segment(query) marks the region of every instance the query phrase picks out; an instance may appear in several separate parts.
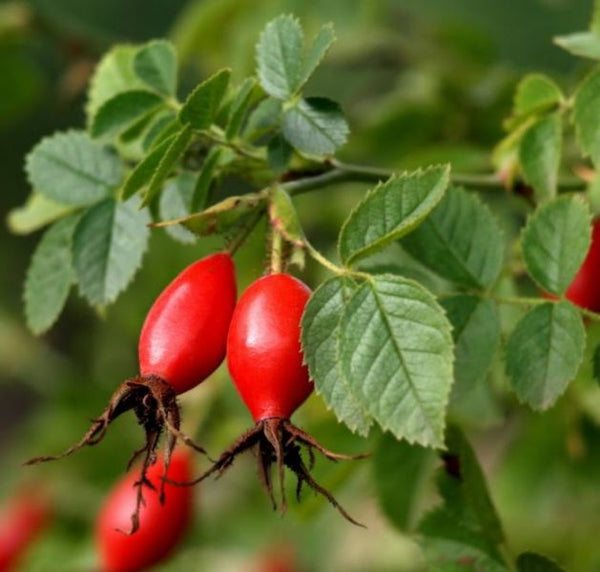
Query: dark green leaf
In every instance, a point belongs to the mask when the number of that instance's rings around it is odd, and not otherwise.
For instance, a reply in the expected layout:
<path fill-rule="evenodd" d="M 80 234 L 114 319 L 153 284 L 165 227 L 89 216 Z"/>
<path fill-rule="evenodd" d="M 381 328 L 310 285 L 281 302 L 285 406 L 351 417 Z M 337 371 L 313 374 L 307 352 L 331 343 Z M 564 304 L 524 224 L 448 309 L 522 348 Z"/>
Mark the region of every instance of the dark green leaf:
<path fill-rule="evenodd" d="M 187 216 L 191 213 L 191 204 L 198 177 L 198 175 L 186 171 L 173 179 L 167 183 L 160 197 L 159 210 L 161 220 L 169 220 Z M 195 235 L 181 225 L 175 225 L 165 227 L 166 232 L 174 239 L 185 244 L 191 244 L 195 243 L 197 239 Z"/>
<path fill-rule="evenodd" d="M 80 215 L 72 215 L 55 223 L 45 232 L 37 246 L 32 258 L 27 274 L 24 293 L 25 313 L 28 326 L 34 334 L 40 334 L 49 329 L 55 322 L 62 310 L 75 277 L 73 269 L 71 249 L 74 230 Z"/>
<path fill-rule="evenodd" d="M 288 167 L 289 162 L 293 155 L 293 149 L 285 139 L 279 135 L 275 135 L 269 142 L 267 149 L 267 159 L 270 167 L 276 173 L 283 173 Z"/>
<path fill-rule="evenodd" d="M 519 555 L 516 563 L 518 572 L 564 572 L 564 569 L 559 566 L 554 562 L 544 556 L 530 552 L 526 552 Z"/>
<path fill-rule="evenodd" d="M 453 380 L 453 353 L 451 328 L 442 309 L 429 292 L 417 283 L 398 276 L 379 275 L 364 282 L 354 293 L 346 306 L 340 327 L 340 356 L 342 371 L 367 412 L 386 430 L 391 431 L 397 438 L 427 446 L 441 447 L 443 443 L 446 409 Z"/>
<path fill-rule="evenodd" d="M 222 148 L 212 147 L 208 153 L 201 168 L 193 194 L 191 206 L 191 212 L 195 212 L 204 209 L 208 202 L 211 185 L 221 157 L 223 153 Z"/>
<path fill-rule="evenodd" d="M 225 134 L 227 140 L 232 140 L 237 136 L 240 130 L 248 109 L 256 82 L 253 78 L 247 78 L 239 88 L 229 110 L 228 119 Z"/>
<path fill-rule="evenodd" d="M 594 378 L 596 382 L 600 384 L 600 344 L 594 350 L 592 358 L 592 373 Z"/>
<path fill-rule="evenodd" d="M 590 156 L 592 160 L 595 164 L 600 164 L 600 70 L 597 70 L 588 76 L 580 86 L 575 96 L 573 116 L 578 141 L 584 153 Z"/>
<path fill-rule="evenodd" d="M 339 251 L 341 259 L 347 264 L 351 264 L 357 260 L 380 250 L 393 241 L 405 235 L 419 225 L 441 200 L 449 181 L 449 166 L 440 166 L 392 177 L 387 181 L 378 185 L 354 209 L 342 227 L 339 238 Z"/>
<path fill-rule="evenodd" d="M 522 247 L 524 260 L 529 273 L 542 289 L 559 296 L 567 290 L 585 258 L 591 243 L 591 214 L 586 204 L 576 196 L 559 198 L 537 209 L 530 217 L 522 233 Z"/>
<path fill-rule="evenodd" d="M 179 113 L 179 119 L 182 124 L 190 124 L 194 129 L 201 130 L 209 128 L 213 122 L 217 114 L 221 102 L 226 92 L 231 73 L 230 69 L 224 69 L 219 71 L 197 86 L 189 96 L 183 105 Z"/>
<path fill-rule="evenodd" d="M 349 129 L 341 107 L 335 102 L 325 98 L 317 97 L 313 97 L 300 100 L 293 106 L 288 108 L 284 111 L 282 131 L 284 136 L 290 144 L 300 152 L 310 156 L 324 156 L 331 155 L 340 147 L 346 143 Z"/>
<path fill-rule="evenodd" d="M 55 134 L 42 140 L 26 158 L 26 170 L 30 183 L 35 190 L 50 199 L 63 204 L 80 206 L 92 204 L 111 195 L 122 179 L 122 162 L 118 157 L 99 144 L 91 140 L 86 133 L 75 131 L 70 131 Z"/>
<path fill-rule="evenodd" d="M 426 220 L 413 232 L 402 240 L 402 246 L 417 260 L 441 276 L 454 282 L 471 288 L 484 289 L 492 285 L 498 276 L 502 266 L 504 251 L 504 243 L 502 233 L 496 219 L 486 205 L 474 194 L 458 188 L 450 188 L 443 199 Z"/>
<path fill-rule="evenodd" d="M 413 527 L 425 486 L 433 470 L 434 455 L 430 450 L 403 442 L 399 442 L 391 434 L 384 434 L 378 444 L 373 459 L 373 471 L 379 506 L 390 522 L 403 532 L 407 532 Z"/>
<path fill-rule="evenodd" d="M 365 436 L 368 434 L 372 422 L 348 381 L 344 376 L 340 366 L 339 353 L 340 322 L 347 300 L 355 286 L 347 279 L 335 277 L 322 284 L 312 295 L 305 310 L 302 322 L 302 335 L 303 353 L 317 392 L 340 421 L 344 423 L 353 431 Z"/>
<path fill-rule="evenodd" d="M 73 239 L 73 261 L 78 280 L 80 292 L 92 305 L 102 307 L 114 301 L 118 295 L 129 283 L 138 269 L 147 246 L 149 235 L 148 225 L 150 218 L 147 209 L 140 210 L 135 202 L 130 201 L 123 203 L 108 199 L 89 209 L 83 216 L 77 225 Z"/>
<path fill-rule="evenodd" d="M 586 337 L 581 318 L 578 311 L 568 302 L 563 301 L 556 303 L 548 302 L 528 312 L 519 322 L 509 339 L 506 348 L 506 370 L 519 399 L 534 409 L 543 410 L 552 406 L 576 374 L 582 360 Z"/>
<path fill-rule="evenodd" d="M 119 93 L 102 104 L 95 115 L 90 126 L 90 133 L 93 138 L 112 137 L 120 134 L 131 127 L 150 112 L 156 109 L 163 103 L 163 99 L 158 95 L 152 92 L 140 90 Z"/>
<path fill-rule="evenodd" d="M 135 73 L 151 88 L 167 96 L 171 96 L 175 95 L 177 83 L 177 58 L 174 46 L 170 42 L 163 40 L 157 40 L 149 43 L 142 47 L 136 54 L 133 63 Z"/>

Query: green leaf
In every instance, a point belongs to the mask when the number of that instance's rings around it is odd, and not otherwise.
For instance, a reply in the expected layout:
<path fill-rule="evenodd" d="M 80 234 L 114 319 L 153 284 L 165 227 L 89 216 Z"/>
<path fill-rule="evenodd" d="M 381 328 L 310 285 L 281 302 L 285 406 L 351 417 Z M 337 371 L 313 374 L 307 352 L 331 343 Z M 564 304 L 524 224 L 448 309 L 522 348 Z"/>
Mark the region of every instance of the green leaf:
<path fill-rule="evenodd" d="M 175 95 L 177 84 L 177 57 L 174 46 L 170 42 L 163 40 L 157 40 L 149 43 L 142 47 L 135 55 L 133 63 L 134 70 L 138 77 L 154 90 L 167 96 L 171 96 Z"/>
<path fill-rule="evenodd" d="M 300 152 L 310 156 L 318 157 L 331 155 L 340 147 L 346 143 L 349 129 L 342 110 L 338 103 L 322 97 L 312 97 L 299 100 L 296 104 L 288 108 L 284 112 L 282 130 L 284 136 L 290 144 Z"/>
<path fill-rule="evenodd" d="M 575 98 L 573 116 L 578 141 L 581 148 L 585 154 L 590 156 L 595 165 L 600 164 L 600 70 L 597 70 L 588 76 L 580 86 L 576 93 Z"/>
<path fill-rule="evenodd" d="M 161 161 L 175 139 L 176 135 L 172 135 L 156 146 L 143 160 L 139 162 L 126 179 L 121 190 L 121 196 L 123 200 L 126 200 L 148 184 L 158 168 Z"/>
<path fill-rule="evenodd" d="M 586 335 L 579 312 L 568 302 L 563 301 L 556 303 L 546 303 L 531 310 L 520 320 L 508 341 L 506 348 L 506 371 L 519 400 L 538 410 L 544 410 L 552 406 L 576 374 L 583 357 Z"/>
<path fill-rule="evenodd" d="M 572 34 L 554 37 L 553 40 L 555 44 L 576 56 L 592 59 L 600 59 L 600 35 L 592 32 L 578 32 Z"/>
<path fill-rule="evenodd" d="M 441 303 L 453 328 L 452 333 L 455 345 L 455 383 L 453 389 L 452 402 L 458 402 L 467 398 L 474 390 L 477 383 L 481 382 L 489 368 L 500 343 L 500 324 L 494 303 L 490 300 L 470 295 L 458 295 L 442 299 Z"/>
<path fill-rule="evenodd" d="M 83 215 L 76 228 L 73 240 L 73 261 L 78 280 L 80 292 L 92 305 L 102 307 L 114 301 L 131 280 L 139 267 L 148 242 L 150 216 L 146 209 L 139 210 L 136 202 L 130 201 L 123 203 L 108 199 L 92 207 Z"/>
<path fill-rule="evenodd" d="M 74 206 L 57 203 L 36 192 L 32 192 L 28 198 L 25 204 L 10 211 L 7 217 L 7 223 L 9 228 L 12 233 L 22 235 L 29 234 L 70 213 L 74 210 Z"/>
<path fill-rule="evenodd" d="M 130 128 L 151 111 L 155 110 L 163 103 L 163 99 L 158 95 L 152 92 L 141 90 L 121 92 L 103 103 L 94 116 L 90 126 L 90 135 L 95 138 L 116 136 Z"/>
<path fill-rule="evenodd" d="M 280 234 L 290 243 L 296 246 L 303 247 L 305 242 L 303 229 L 289 194 L 281 186 L 275 186 L 271 191 L 271 195 L 269 203 L 268 211 L 270 223 L 273 230 Z"/>
<path fill-rule="evenodd" d="M 91 123 L 97 111 L 104 103 L 118 94 L 123 92 L 146 88 L 145 83 L 134 73 L 133 63 L 139 48 L 135 46 L 117 46 L 103 56 L 90 81 L 86 111 L 88 125 Z"/>
<path fill-rule="evenodd" d="M 232 103 L 229 111 L 227 124 L 225 132 L 226 139 L 229 141 L 234 139 L 240 131 L 243 122 L 249 107 L 256 81 L 254 78 L 247 78 L 239 88 Z"/>
<path fill-rule="evenodd" d="M 142 150 L 146 153 L 157 146 L 166 139 L 177 132 L 182 127 L 173 112 L 168 112 L 164 114 L 156 114 L 152 123 L 145 133 L 141 142 Z"/>
<path fill-rule="evenodd" d="M 68 205 L 82 206 L 92 204 L 112 195 L 114 190 L 121 183 L 123 167 L 120 159 L 101 145 L 91 140 L 87 134 L 77 131 L 70 131 L 55 134 L 42 140 L 26 158 L 26 169 L 29 181 L 33 188 L 51 200 Z"/>
<path fill-rule="evenodd" d="M 504 244 L 502 232 L 494 216 L 489 209 L 476 195 L 459 188 L 450 188 L 443 199 L 426 220 L 413 232 L 402 240 L 402 246 L 417 260 L 441 276 L 463 286 L 478 289 L 489 288 L 496 280 L 502 267 L 504 252 Z"/>
<path fill-rule="evenodd" d="M 142 202 L 142 206 L 147 206 L 162 189 L 163 184 L 174 168 L 176 167 L 189 145 L 193 135 L 191 125 L 187 125 L 174 136 L 170 144 L 160 159 L 158 165 L 151 178 Z"/>
<path fill-rule="evenodd" d="M 367 411 L 384 429 L 392 432 L 397 438 L 427 446 L 442 447 L 446 409 L 453 380 L 453 353 L 451 328 L 442 309 L 429 292 L 417 283 L 398 276 L 379 275 L 364 282 L 354 293 L 346 306 L 340 327 L 340 356 L 342 371 Z"/>
<path fill-rule="evenodd" d="M 267 158 L 270 168 L 276 173 L 282 173 L 287 170 L 289 162 L 293 155 L 294 150 L 284 138 L 277 134 L 270 139 L 267 149 Z"/>
<path fill-rule="evenodd" d="M 516 562 L 518 572 L 564 572 L 564 569 L 551 560 L 541 555 L 530 552 L 526 552 L 519 555 Z"/>
<path fill-rule="evenodd" d="M 566 291 L 583 263 L 591 243 L 591 214 L 586 204 L 580 198 L 567 196 L 559 198 L 538 208 L 530 217 L 522 233 L 522 243 L 523 257 L 529 273 L 539 286 L 546 291 L 559 296 Z"/>
<path fill-rule="evenodd" d="M 209 151 L 202 165 L 193 194 L 191 205 L 191 212 L 199 211 L 204 209 L 208 202 L 211 185 L 220 160 L 223 153 L 223 149 L 218 147 L 212 147 Z"/>
<path fill-rule="evenodd" d="M 392 177 L 371 190 L 361 202 L 357 205 L 343 225 L 340 234 L 338 247 L 341 258 L 345 264 L 350 264 L 383 248 L 393 241 L 405 235 L 419 225 L 441 200 L 449 181 L 449 166 L 440 166 Z"/>
<path fill-rule="evenodd" d="M 27 274 L 24 291 L 25 313 L 27 325 L 34 334 L 40 334 L 48 330 L 56 321 L 64 306 L 75 277 L 72 265 L 72 256 L 71 251 L 73 234 L 80 215 L 73 215 L 62 219 L 54 224 L 45 232 L 37 246 L 32 258 Z"/>
<path fill-rule="evenodd" d="M 191 213 L 191 209 L 192 199 L 196 186 L 198 175 L 186 171 L 173 179 L 167 183 L 160 197 L 159 210 L 161 220 L 169 220 L 186 216 Z M 184 244 L 192 244 L 197 241 L 196 236 L 181 225 L 175 225 L 173 226 L 168 226 L 164 229 L 173 239 Z"/>
<path fill-rule="evenodd" d="M 372 423 L 358 397 L 343 374 L 340 366 L 339 355 L 340 322 L 347 300 L 354 288 L 350 280 L 340 277 L 335 277 L 322 284 L 312 295 L 306 307 L 302 322 L 302 337 L 303 353 L 317 392 L 323 399 L 329 409 L 333 411 L 338 420 L 344 423 L 354 432 L 366 436 Z"/>
<path fill-rule="evenodd" d="M 525 117 L 548 110 L 563 102 L 564 98 L 560 89 L 553 80 L 542 74 L 528 74 L 519 83 L 516 90 L 513 109 L 515 116 L 521 117 Z"/>
<path fill-rule="evenodd" d="M 332 23 L 328 23 L 322 27 L 317 35 L 314 39 L 303 61 L 300 75 L 301 77 L 298 89 L 301 89 L 309 79 L 323 59 L 336 39 L 334 28 Z"/>
<path fill-rule="evenodd" d="M 253 140 L 278 127 L 280 122 L 282 111 L 282 104 L 278 99 L 268 98 L 259 103 L 255 109 L 250 113 L 247 124 L 243 132 L 243 137 L 249 140 Z"/>
<path fill-rule="evenodd" d="M 413 527 L 417 511 L 428 479 L 433 469 L 434 456 L 430 450 L 403 442 L 398 442 L 391 434 L 384 434 L 378 444 L 373 457 L 373 473 L 375 484 L 375 488 L 381 510 L 393 525 L 403 532 L 410 531 Z"/>
<path fill-rule="evenodd" d="M 190 124 L 194 129 L 201 130 L 209 128 L 216 116 L 221 102 L 226 92 L 231 73 L 230 69 L 223 69 L 214 74 L 196 87 L 188 97 L 181 109 L 179 113 L 179 119 L 182 124 Z"/>
<path fill-rule="evenodd" d="M 521 139 L 519 147 L 519 159 L 525 180 L 534 188 L 538 201 L 546 200 L 556 197 L 558 176 L 560 164 L 563 133 L 562 132 L 562 116 L 555 113 L 538 120 L 529 127 Z"/>
<path fill-rule="evenodd" d="M 600 345 L 597 345 L 593 352 L 592 359 L 592 374 L 595 381 L 600 384 Z"/>
<path fill-rule="evenodd" d="M 268 23 L 260 36 L 256 51 L 259 81 L 265 92 L 278 99 L 287 100 L 299 89 L 302 80 L 304 39 L 302 29 L 298 20 L 290 15 L 281 15 Z"/>

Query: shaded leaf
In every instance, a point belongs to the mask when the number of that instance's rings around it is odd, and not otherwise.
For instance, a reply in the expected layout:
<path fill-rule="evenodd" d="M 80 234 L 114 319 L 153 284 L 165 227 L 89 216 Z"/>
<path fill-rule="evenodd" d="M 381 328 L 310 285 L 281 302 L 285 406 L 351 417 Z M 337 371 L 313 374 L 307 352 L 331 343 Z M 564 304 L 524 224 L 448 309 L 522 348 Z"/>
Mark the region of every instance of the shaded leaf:
<path fill-rule="evenodd" d="M 232 103 L 229 111 L 225 135 L 227 140 L 233 140 L 239 133 L 250 104 L 253 91 L 257 81 L 253 78 L 247 78 L 239 88 Z"/>
<path fill-rule="evenodd" d="M 519 555 L 516 563 L 518 572 L 564 572 L 564 569 L 559 566 L 554 562 L 544 556 L 530 552 L 526 552 Z"/>
<path fill-rule="evenodd" d="M 585 155 L 589 155 L 595 164 L 600 164 L 600 69 L 590 74 L 580 86 L 576 93 L 575 98 L 573 116 L 578 142 Z"/>
<path fill-rule="evenodd" d="M 191 208 L 192 200 L 198 177 L 198 175 L 186 171 L 174 178 L 166 184 L 164 189 L 160 196 L 159 211 L 161 220 L 169 220 L 187 216 L 191 213 Z M 180 225 L 166 226 L 165 230 L 173 239 L 185 244 L 192 244 L 197 241 L 197 237 L 187 229 Z"/>
<path fill-rule="evenodd" d="M 225 95 L 231 74 L 231 70 L 227 69 L 223 69 L 214 74 L 196 87 L 188 97 L 182 107 L 178 115 L 179 119 L 182 124 L 189 124 L 195 129 L 200 130 L 207 129 L 213 122 L 217 114 L 221 101 Z"/>
<path fill-rule="evenodd" d="M 249 140 L 253 140 L 269 131 L 278 127 L 281 119 L 282 109 L 282 104 L 278 99 L 268 98 L 259 103 L 255 109 L 250 113 L 247 124 L 243 132 L 243 137 Z"/>
<path fill-rule="evenodd" d="M 293 155 L 294 150 L 286 140 L 279 135 L 275 135 L 269 142 L 267 149 L 267 160 L 271 168 L 276 173 L 283 173 L 288 167 L 289 162 Z"/>
<path fill-rule="evenodd" d="M 191 206 L 191 212 L 195 212 L 204 209 L 208 202 L 211 185 L 221 157 L 223 153 L 222 148 L 216 147 L 212 147 L 209 151 L 202 165 L 193 194 Z"/>
<path fill-rule="evenodd" d="M 323 26 L 314 39 L 303 60 L 302 68 L 300 74 L 301 76 L 299 89 L 309 80 L 309 79 L 323 59 L 336 39 L 333 23 L 328 23 Z"/>
<path fill-rule="evenodd" d="M 175 95 L 177 83 L 177 57 L 174 46 L 170 42 L 163 40 L 155 40 L 142 47 L 135 55 L 133 62 L 133 68 L 138 77 L 151 88 L 164 95 L 169 96 Z"/>

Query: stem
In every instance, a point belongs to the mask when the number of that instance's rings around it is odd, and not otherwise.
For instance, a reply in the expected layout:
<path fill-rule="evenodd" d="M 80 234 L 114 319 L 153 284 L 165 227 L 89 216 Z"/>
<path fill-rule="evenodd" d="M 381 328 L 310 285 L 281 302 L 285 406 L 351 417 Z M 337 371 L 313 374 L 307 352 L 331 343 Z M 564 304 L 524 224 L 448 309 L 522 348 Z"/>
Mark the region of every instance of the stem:
<path fill-rule="evenodd" d="M 271 230 L 271 242 L 270 265 L 270 274 L 278 274 L 282 272 L 283 268 L 283 239 L 281 234 L 273 227 Z"/>
<path fill-rule="evenodd" d="M 264 162 L 265 158 L 264 154 L 246 145 L 240 144 L 226 139 L 223 133 L 219 128 L 212 126 L 210 130 L 206 130 L 201 132 L 205 138 L 217 144 L 231 149 L 241 156 L 258 161 Z"/>
<path fill-rule="evenodd" d="M 227 247 L 227 252 L 232 256 L 236 253 L 239 248 L 243 245 L 254 229 L 262 217 L 263 213 L 263 209 L 258 209 L 253 214 L 247 224 L 243 226 L 239 233 L 233 238 Z"/>

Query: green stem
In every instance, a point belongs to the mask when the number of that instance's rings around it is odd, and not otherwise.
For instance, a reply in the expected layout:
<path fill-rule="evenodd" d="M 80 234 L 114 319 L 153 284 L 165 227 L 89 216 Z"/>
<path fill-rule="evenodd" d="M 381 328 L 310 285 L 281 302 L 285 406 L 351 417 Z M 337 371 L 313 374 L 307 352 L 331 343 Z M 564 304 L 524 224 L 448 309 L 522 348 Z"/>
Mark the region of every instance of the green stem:
<path fill-rule="evenodd" d="M 271 241 L 270 264 L 270 274 L 280 274 L 283 270 L 283 239 L 281 234 L 273 227 L 271 230 Z"/>

